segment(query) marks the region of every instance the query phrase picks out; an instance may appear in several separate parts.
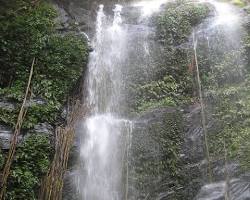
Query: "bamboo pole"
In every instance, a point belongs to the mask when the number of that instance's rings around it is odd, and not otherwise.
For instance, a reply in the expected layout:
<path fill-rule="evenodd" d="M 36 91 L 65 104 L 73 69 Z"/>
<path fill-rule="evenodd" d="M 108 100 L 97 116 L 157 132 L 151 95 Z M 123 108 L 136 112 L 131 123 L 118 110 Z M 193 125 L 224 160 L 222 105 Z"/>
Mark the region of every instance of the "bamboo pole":
<path fill-rule="evenodd" d="M 201 107 L 202 126 L 203 128 L 204 134 L 204 138 L 205 144 L 206 154 L 208 165 L 208 171 L 209 181 L 211 184 L 212 180 L 212 174 L 211 163 L 209 150 L 208 139 L 208 135 L 206 125 L 206 120 L 205 113 L 204 102 L 202 94 L 201 82 L 200 78 L 199 67 L 197 55 L 197 51 L 196 46 L 197 41 L 195 41 L 195 34 L 193 31 L 193 37 L 194 49 L 194 53 L 196 69 L 197 78 L 199 93 L 199 99 Z"/>
<path fill-rule="evenodd" d="M 67 169 L 67 165 L 69 157 L 70 150 L 73 143 L 75 134 L 74 130 L 74 126 L 76 122 L 79 118 L 82 119 L 83 115 L 85 115 L 86 110 L 81 106 L 77 102 L 73 107 L 73 109 L 70 114 L 67 120 L 67 124 L 64 128 L 60 126 L 56 128 L 55 135 L 55 142 L 56 140 L 55 148 L 55 152 L 53 160 L 49 170 L 46 176 L 43 181 L 39 196 L 39 200 L 61 200 L 62 198 L 63 181 L 64 175 Z"/>
<path fill-rule="evenodd" d="M 19 113 L 13 136 L 12 137 L 10 148 L 8 154 L 7 160 L 6 160 L 2 175 L 3 179 L 2 177 L 0 196 L 0 200 L 4 200 L 4 196 L 6 188 L 7 182 L 8 177 L 9 177 L 11 165 L 13 161 L 14 155 L 16 150 L 16 146 L 18 141 L 18 136 L 20 133 L 21 128 L 23 123 L 24 118 L 27 112 L 27 108 L 25 108 L 25 106 L 28 96 L 30 88 L 30 86 L 33 74 L 35 61 L 35 57 L 32 62 L 28 81 L 24 98 Z"/>
<path fill-rule="evenodd" d="M 224 140 L 224 146 L 223 144 L 224 148 L 224 153 L 225 169 L 225 180 L 226 178 L 225 187 L 225 200 L 230 200 L 229 185 L 230 181 L 229 178 L 228 163 L 226 144 L 225 137 Z"/>

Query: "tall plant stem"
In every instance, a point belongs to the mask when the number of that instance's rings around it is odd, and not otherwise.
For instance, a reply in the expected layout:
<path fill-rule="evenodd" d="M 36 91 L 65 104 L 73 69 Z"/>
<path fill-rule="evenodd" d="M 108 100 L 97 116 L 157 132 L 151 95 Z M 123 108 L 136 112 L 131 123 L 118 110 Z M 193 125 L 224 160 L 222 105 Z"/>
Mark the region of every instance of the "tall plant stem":
<path fill-rule="evenodd" d="M 26 89 L 24 98 L 19 113 L 13 136 L 12 136 L 10 148 L 8 154 L 7 160 L 6 160 L 4 168 L 2 174 L 2 178 L 0 196 L 0 200 L 3 200 L 6 189 L 7 182 L 10 172 L 11 165 L 13 161 L 14 155 L 15 153 L 18 140 L 18 135 L 19 137 L 20 132 L 25 116 L 27 112 L 27 108 L 25 107 L 29 92 L 34 69 L 35 59 L 35 57 L 32 62 L 28 81 Z"/>
<path fill-rule="evenodd" d="M 212 180 L 212 176 L 211 163 L 209 149 L 208 140 L 208 136 L 206 124 L 205 110 L 204 106 L 204 102 L 202 94 L 201 80 L 200 79 L 199 67 L 197 55 L 197 40 L 195 40 L 195 34 L 193 31 L 193 37 L 194 51 L 195 63 L 196 67 L 196 71 L 198 86 L 199 98 L 201 109 L 202 125 L 204 133 L 204 140 L 205 144 L 206 156 L 208 164 L 208 171 L 209 181 L 211 184 Z"/>

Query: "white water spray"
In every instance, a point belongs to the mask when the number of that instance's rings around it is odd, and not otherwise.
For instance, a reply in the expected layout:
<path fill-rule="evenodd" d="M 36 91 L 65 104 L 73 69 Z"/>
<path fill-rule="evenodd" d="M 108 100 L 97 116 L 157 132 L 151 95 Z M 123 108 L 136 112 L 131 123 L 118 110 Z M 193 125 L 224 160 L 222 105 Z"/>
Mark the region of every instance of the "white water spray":
<path fill-rule="evenodd" d="M 238 24 L 239 19 L 240 19 L 238 15 L 233 8 L 229 4 L 221 2 L 214 1 L 210 1 L 211 4 L 214 5 L 217 12 L 218 13 L 217 20 L 216 20 L 214 25 L 221 25 L 234 26 L 237 22 Z"/>
<path fill-rule="evenodd" d="M 239 21 L 240 19 L 239 14 L 238 14 L 233 6 L 225 2 L 221 2 L 213 0 L 201 0 L 198 2 L 203 3 L 209 3 L 214 6 L 216 13 L 216 18 L 214 22 L 214 23 L 210 24 L 212 25 L 212 27 L 220 25 L 224 26 L 228 26 L 232 27 L 236 25 Z"/>
<path fill-rule="evenodd" d="M 156 0 L 152 1 L 141 1 L 133 4 L 134 7 L 140 7 L 142 11 L 142 16 L 145 17 L 151 16 L 152 14 L 159 11 L 162 5 L 166 3 L 169 0 Z"/>
<path fill-rule="evenodd" d="M 130 120 L 124 119 L 124 115 L 123 111 L 125 103 L 123 91 L 126 84 L 126 79 L 122 72 L 128 65 L 138 67 L 136 60 L 140 60 L 139 64 L 144 66 L 140 59 L 150 55 L 148 39 L 149 32 L 144 32 L 136 29 L 134 35 L 130 32 L 126 30 L 129 25 L 124 24 L 122 18 L 122 13 L 123 7 L 116 4 L 113 10 L 114 14 L 113 20 L 110 22 L 110 16 L 106 16 L 104 12 L 104 6 L 100 5 L 97 15 L 96 26 L 96 34 L 92 44 L 94 50 L 90 56 L 86 85 L 86 89 L 88 93 L 86 100 L 87 105 L 91 111 L 90 115 L 83 123 L 83 127 L 80 148 L 80 156 L 79 177 L 76 177 L 77 187 L 81 200 L 114 200 L 129 199 L 131 185 L 129 181 L 130 173 L 130 169 L 129 161 L 131 145 L 133 124 Z M 158 10 L 164 1 L 157 1 L 157 6 L 151 2 L 152 6 L 144 4 L 141 15 L 143 16 L 147 9 L 147 16 Z M 130 54 L 136 55 L 136 59 L 130 59 L 131 63 L 127 59 Z M 135 46 L 135 41 L 144 47 L 138 50 Z"/>
<path fill-rule="evenodd" d="M 211 18 L 210 22 L 207 28 L 202 30 L 202 29 L 196 32 L 202 33 L 205 41 L 202 41 L 202 36 L 200 43 L 207 42 L 208 52 L 207 56 L 209 61 L 209 67 L 212 67 L 211 72 L 212 74 L 216 74 L 221 62 L 223 63 L 225 57 L 222 56 L 228 56 L 232 51 L 237 52 L 234 57 L 230 58 L 230 60 L 227 65 L 230 66 L 230 63 L 231 62 L 240 63 L 240 42 L 242 39 L 242 29 L 240 19 L 241 19 L 240 14 L 237 9 L 228 3 L 223 2 L 219 2 L 212 0 L 206 0 L 200 2 L 207 2 L 214 6 L 215 10 L 215 16 Z M 199 69 L 197 64 L 197 79 L 199 91 L 201 106 L 202 124 L 204 131 L 205 147 L 207 156 L 209 176 L 210 179 L 210 184 L 203 186 L 201 190 L 195 199 L 199 200 L 226 199 L 224 200 L 235 199 L 241 199 L 240 195 L 234 196 L 238 198 L 232 197 L 232 194 L 239 191 L 233 189 L 231 186 L 232 184 L 232 180 L 230 180 L 230 169 L 232 173 L 232 171 L 229 166 L 228 159 L 228 154 L 225 139 L 224 140 L 223 150 L 224 152 L 224 169 L 223 167 L 225 181 L 218 182 L 214 183 L 211 180 L 212 175 L 214 175 L 215 179 L 219 176 L 216 173 L 216 168 L 222 168 L 222 166 L 216 166 L 214 160 L 210 159 L 210 154 L 209 143 L 211 139 L 207 133 L 206 127 L 208 127 L 205 116 L 203 98 L 201 88 L 201 81 L 199 75 Z M 196 40 L 194 47 L 195 54 L 199 54 L 199 50 L 197 46 L 197 42 Z M 196 63 L 198 63 L 197 55 L 195 55 L 196 59 Z M 220 60 L 219 60 L 215 54 L 216 51 Z M 210 62 L 214 63 L 210 66 Z M 239 66 L 235 65 L 234 67 L 236 68 Z M 219 71 L 223 74 L 223 70 Z M 241 68 L 236 71 L 241 71 Z M 222 87 L 219 85 L 218 87 L 224 88 Z M 244 188 L 241 192 L 243 193 Z M 229 68 L 228 71 L 230 71 L 230 67 Z"/>
<path fill-rule="evenodd" d="M 87 84 L 88 97 L 87 98 L 87 103 L 91 110 L 90 116 L 84 121 L 84 129 L 82 132 L 80 155 L 81 166 L 80 171 L 81 176 L 77 177 L 78 181 L 78 189 L 80 194 L 80 198 L 86 200 L 121 200 L 124 192 L 122 190 L 123 166 L 124 152 L 128 152 L 128 140 L 131 134 L 132 124 L 129 120 L 119 118 L 119 107 L 121 100 L 121 86 L 120 82 L 122 81 L 121 72 L 120 68 L 122 65 L 126 56 L 126 31 L 122 25 L 122 20 L 121 16 L 122 6 L 116 5 L 114 9 L 114 16 L 113 23 L 109 23 L 108 19 L 103 12 L 104 6 L 100 5 L 97 15 L 96 30 L 96 37 L 93 43 L 94 51 L 91 55 L 89 64 Z"/>

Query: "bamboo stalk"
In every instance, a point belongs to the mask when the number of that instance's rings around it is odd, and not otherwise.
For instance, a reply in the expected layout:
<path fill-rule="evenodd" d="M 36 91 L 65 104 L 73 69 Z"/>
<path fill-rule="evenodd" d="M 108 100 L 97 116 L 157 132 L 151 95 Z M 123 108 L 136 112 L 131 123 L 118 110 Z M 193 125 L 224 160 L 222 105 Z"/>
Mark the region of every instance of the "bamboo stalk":
<path fill-rule="evenodd" d="M 205 144 L 206 154 L 208 165 L 208 173 L 210 184 L 212 181 L 212 174 L 211 163 L 209 150 L 208 139 L 208 135 L 206 125 L 205 111 L 203 98 L 202 93 L 201 83 L 199 71 L 199 67 L 197 55 L 196 42 L 198 41 L 195 41 L 195 34 L 193 31 L 194 52 L 194 55 L 195 59 L 196 69 L 199 93 L 199 99 L 201 107 L 202 125 L 204 132 L 204 138 Z"/>
<path fill-rule="evenodd" d="M 35 61 L 35 57 L 32 62 L 28 81 L 26 89 L 24 98 L 19 113 L 13 136 L 12 135 L 11 145 L 8 154 L 7 160 L 6 160 L 2 175 L 3 178 L 1 183 L 0 200 L 3 200 L 6 188 L 7 182 L 10 172 L 11 165 L 13 161 L 14 155 L 16 150 L 16 146 L 18 141 L 18 136 L 20 133 L 21 128 L 23 123 L 24 118 L 27 112 L 27 108 L 25 108 L 25 106 L 28 96 L 30 88 L 30 86 L 33 74 Z"/>
<path fill-rule="evenodd" d="M 61 200 L 62 198 L 63 180 L 65 171 L 67 170 L 67 165 L 69 157 L 69 153 L 74 140 L 75 133 L 74 130 L 74 126 L 76 122 L 78 119 L 84 117 L 81 115 L 85 113 L 85 111 L 82 106 L 78 106 L 78 101 L 73 107 L 73 108 L 67 120 L 67 123 L 65 127 L 57 127 L 55 133 L 55 142 L 56 140 L 55 148 L 55 152 L 53 160 L 49 170 L 42 184 L 41 190 L 40 191 L 39 200 Z"/>
<path fill-rule="evenodd" d="M 224 137 L 224 152 L 225 168 L 225 176 L 226 180 L 225 187 L 225 200 L 230 200 L 229 187 L 229 179 L 228 164 L 227 151 L 226 146 L 226 142 Z"/>

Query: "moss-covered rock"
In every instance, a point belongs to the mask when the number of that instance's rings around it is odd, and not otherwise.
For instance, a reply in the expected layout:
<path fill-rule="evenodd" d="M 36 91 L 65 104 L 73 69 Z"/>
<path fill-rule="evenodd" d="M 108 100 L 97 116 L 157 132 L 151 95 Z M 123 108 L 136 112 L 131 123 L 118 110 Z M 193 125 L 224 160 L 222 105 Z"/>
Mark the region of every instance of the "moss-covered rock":
<path fill-rule="evenodd" d="M 178 110 L 171 108 L 160 109 L 156 109 L 146 113 L 137 119 L 133 133 L 133 137 L 131 150 L 133 159 L 130 162 L 131 167 L 130 173 L 131 183 L 134 190 L 132 194 L 137 194 L 130 199 L 145 199 L 146 197 L 150 199 L 157 199 L 159 194 L 177 190 L 180 185 L 178 178 L 180 171 L 180 145 L 183 132 L 182 115 Z M 175 198 L 177 194 L 173 193 L 171 200 Z"/>
<path fill-rule="evenodd" d="M 184 140 L 188 140 L 188 135 L 185 131 L 189 125 L 184 119 L 185 116 L 180 108 L 193 103 L 196 100 L 193 73 L 190 69 L 192 58 L 193 45 L 189 45 L 189 39 L 194 27 L 200 23 L 210 14 L 210 7 L 205 4 L 198 4 L 187 1 L 176 1 L 167 4 L 160 15 L 156 20 L 156 40 L 162 55 L 160 60 L 154 66 L 154 70 L 151 78 L 134 85 L 134 95 L 136 100 L 133 106 L 140 116 L 133 132 L 132 149 L 131 172 L 131 181 L 134 185 L 136 196 L 130 198 L 135 199 L 183 199 L 187 198 L 191 199 L 202 184 L 199 178 L 196 183 L 196 189 L 187 183 L 192 182 L 187 176 L 184 168 L 186 163 L 183 157 L 190 155 L 189 149 L 184 150 Z M 202 136 L 199 139 L 199 148 L 196 153 L 196 161 L 203 157 L 203 145 Z M 200 120 L 189 122 L 194 124 L 195 128 L 199 127 L 202 134 L 202 130 Z M 192 194 L 188 195 L 186 194 L 192 190 Z M 200 112 L 198 117 L 200 119 Z"/>

